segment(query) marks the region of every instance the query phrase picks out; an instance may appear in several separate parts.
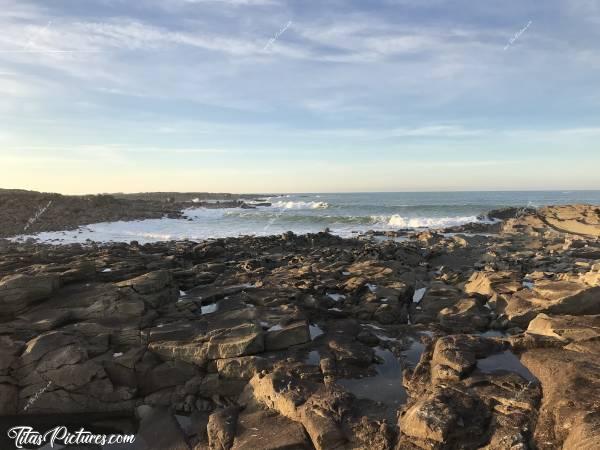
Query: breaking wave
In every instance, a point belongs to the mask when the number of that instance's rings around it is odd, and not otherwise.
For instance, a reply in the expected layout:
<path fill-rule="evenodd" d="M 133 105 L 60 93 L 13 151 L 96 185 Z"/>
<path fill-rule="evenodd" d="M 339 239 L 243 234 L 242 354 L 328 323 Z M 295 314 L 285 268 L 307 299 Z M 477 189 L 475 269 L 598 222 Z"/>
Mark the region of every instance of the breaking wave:
<path fill-rule="evenodd" d="M 273 203 L 272 202 L 272 207 L 278 208 L 289 209 L 326 209 L 329 207 L 329 203 L 318 201 L 278 201 Z"/>
<path fill-rule="evenodd" d="M 453 226 L 473 222 L 478 222 L 477 216 L 438 217 L 418 217 L 406 218 L 396 214 L 388 218 L 384 215 L 383 218 L 384 222 L 387 218 L 387 225 L 391 227 L 406 228 L 432 228 Z M 377 221 L 382 220 L 382 216 L 376 216 Z"/>

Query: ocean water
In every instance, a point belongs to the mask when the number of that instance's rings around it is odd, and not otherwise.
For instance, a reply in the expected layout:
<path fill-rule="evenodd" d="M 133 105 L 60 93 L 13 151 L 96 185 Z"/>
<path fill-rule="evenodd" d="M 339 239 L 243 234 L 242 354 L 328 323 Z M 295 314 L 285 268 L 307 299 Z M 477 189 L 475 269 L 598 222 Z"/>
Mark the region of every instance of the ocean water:
<path fill-rule="evenodd" d="M 185 212 L 187 219 L 157 219 L 129 222 L 119 222 L 92 224 L 73 231 L 41 233 L 37 235 L 18 237 L 22 239 L 33 237 L 41 240 L 61 243 L 93 241 L 132 241 L 146 242 L 179 239 L 197 240 L 211 238 L 245 235 L 269 235 L 292 231 L 298 234 L 322 231 L 328 227 L 333 233 L 343 236 L 351 236 L 370 230 L 382 231 L 389 230 L 443 227 L 479 221 L 476 217 L 493 209 L 510 206 L 526 206 L 537 207 L 547 205 L 577 203 L 600 204 L 600 191 L 516 191 L 510 192 L 346 193 L 342 194 L 290 194 L 263 198 L 272 203 L 269 207 L 260 206 L 255 209 L 207 209 L 194 207 L 193 202 Z"/>

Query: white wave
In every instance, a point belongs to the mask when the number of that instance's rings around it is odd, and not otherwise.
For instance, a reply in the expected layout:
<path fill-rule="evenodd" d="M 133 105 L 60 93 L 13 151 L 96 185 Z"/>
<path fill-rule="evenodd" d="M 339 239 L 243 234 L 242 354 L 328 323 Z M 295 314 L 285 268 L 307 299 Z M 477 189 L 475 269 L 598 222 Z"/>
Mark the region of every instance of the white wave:
<path fill-rule="evenodd" d="M 433 228 L 454 226 L 478 221 L 476 216 L 437 217 L 418 217 L 406 218 L 396 214 L 391 216 L 372 216 L 371 218 L 376 222 L 385 222 L 385 225 L 390 227 L 405 228 Z"/>
<path fill-rule="evenodd" d="M 329 204 L 325 202 L 315 201 L 311 201 L 307 202 L 303 201 L 280 201 L 272 203 L 272 207 L 278 208 L 289 209 L 327 209 L 329 206 Z"/>

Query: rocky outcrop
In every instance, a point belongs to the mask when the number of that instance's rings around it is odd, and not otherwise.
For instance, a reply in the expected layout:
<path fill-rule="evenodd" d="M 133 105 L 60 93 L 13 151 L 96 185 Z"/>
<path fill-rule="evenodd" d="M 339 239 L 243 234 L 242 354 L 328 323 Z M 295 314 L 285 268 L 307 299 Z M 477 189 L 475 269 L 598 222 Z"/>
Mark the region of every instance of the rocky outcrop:
<path fill-rule="evenodd" d="M 33 275 L 17 274 L 15 275 L 10 275 L 0 279 L 0 314 L 3 316 L 9 316 L 25 310 L 37 302 L 48 298 L 54 292 L 58 289 L 60 283 L 59 278 L 55 275 L 48 274 L 40 275 Z"/>
<path fill-rule="evenodd" d="M 12 420 L 35 420 L 40 416 L 66 421 L 76 415 L 88 425 L 123 428 L 123 421 L 135 418 L 136 448 L 219 449 L 345 448 L 352 449 L 525 449 L 594 448 L 598 446 L 598 375 L 600 242 L 592 236 L 562 231 L 550 218 L 562 217 L 560 227 L 572 227 L 571 219 L 593 226 L 592 209 L 581 220 L 569 218 L 564 208 L 551 212 L 529 211 L 494 225 L 503 230 L 492 236 L 448 235 L 438 232 L 403 233 L 403 242 L 340 238 L 326 233 L 176 242 L 53 246 L 0 240 L 0 413 Z"/>
<path fill-rule="evenodd" d="M 525 329 L 530 321 L 539 313 L 574 315 L 600 314 L 600 303 L 598 299 L 600 295 L 600 287 L 590 287 L 582 283 L 563 281 L 541 280 L 534 283 L 532 289 L 524 289 L 517 292 L 508 299 L 505 311 L 508 319 Z"/>

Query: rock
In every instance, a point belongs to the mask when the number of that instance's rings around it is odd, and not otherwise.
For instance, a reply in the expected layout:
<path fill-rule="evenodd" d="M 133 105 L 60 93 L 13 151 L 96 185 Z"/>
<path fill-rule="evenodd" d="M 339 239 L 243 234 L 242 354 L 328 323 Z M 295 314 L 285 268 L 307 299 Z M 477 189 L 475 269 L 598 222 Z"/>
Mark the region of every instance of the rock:
<path fill-rule="evenodd" d="M 190 447 L 186 441 L 183 433 L 176 419 L 166 409 L 152 408 L 145 412 L 141 419 L 139 429 L 133 447 L 134 450 L 162 450 L 166 449 L 173 450 L 190 450 Z"/>
<path fill-rule="evenodd" d="M 400 307 L 388 304 L 382 304 L 374 311 L 373 318 L 378 322 L 385 325 L 394 324 L 404 324 L 408 322 L 408 312 L 406 307 L 400 308 Z"/>
<path fill-rule="evenodd" d="M 273 411 L 258 410 L 249 412 L 242 413 L 239 417 L 237 425 L 237 431 L 232 449 L 235 450 L 256 449 L 267 450 L 308 450 L 312 448 L 312 445 L 306 434 L 302 425 L 278 414 Z"/>
<path fill-rule="evenodd" d="M 600 235 L 600 207 L 589 205 L 562 205 L 560 206 L 551 206 L 538 209 L 538 215 L 546 224 L 559 231 L 581 235 L 599 237 Z"/>
<path fill-rule="evenodd" d="M 596 339 L 600 338 L 600 315 L 592 316 L 551 316 L 541 313 L 536 316 L 529 324 L 527 332 L 541 335 L 554 337 L 567 342 L 576 342 Z"/>
<path fill-rule="evenodd" d="M 587 233 L 596 226 L 597 207 L 576 206 L 524 211 L 493 226 L 465 225 L 454 231 L 495 232 L 495 236 L 447 235 L 441 231 L 373 233 L 347 240 L 327 233 L 214 239 L 199 243 L 190 241 L 56 245 L 0 240 L 0 307 L 12 298 L 0 321 L 0 413 L 26 415 L 23 422 L 42 416 L 55 418 L 97 413 L 93 426 L 111 426 L 138 410 L 142 428 L 136 431 L 141 448 L 237 448 L 459 449 L 596 448 L 599 442 L 600 342 L 599 305 L 600 241 Z M 408 395 L 397 401 L 382 400 L 376 384 L 402 381 Z M 375 240 L 375 236 L 406 237 L 402 242 Z M 370 385 L 359 394 L 349 378 Z M 426 288 L 422 297 L 413 299 L 415 287 Z M 41 290 L 42 280 L 57 279 Z M 172 199 L 185 198 L 184 194 L 168 194 Z"/>
<path fill-rule="evenodd" d="M 165 304 L 175 302 L 179 297 L 179 289 L 173 283 L 173 277 L 170 272 L 163 270 L 151 272 L 129 280 L 117 283 L 117 286 L 124 288 L 130 288 L 136 294 L 140 295 L 133 298 L 140 298 L 154 308 L 159 308 Z"/>
<path fill-rule="evenodd" d="M 437 322 L 440 311 L 446 308 L 454 306 L 463 296 L 462 292 L 453 286 L 440 282 L 435 282 L 430 285 L 419 303 L 412 303 L 410 309 L 411 322 L 416 323 L 426 323 Z"/>
<path fill-rule="evenodd" d="M 521 360 L 534 375 L 540 380 L 544 394 L 535 433 L 536 442 L 551 442 L 559 448 L 595 448 L 595 443 L 600 442 L 600 417 L 597 412 L 600 404 L 597 393 L 600 392 L 600 358 L 598 349 L 593 353 L 583 353 L 553 348 L 533 349 L 523 353 Z"/>
<path fill-rule="evenodd" d="M 17 414 L 18 410 L 18 393 L 19 391 L 17 387 L 11 384 L 6 384 L 2 383 L 0 386 L 0 415 L 6 416 L 13 415 Z"/>
<path fill-rule="evenodd" d="M 346 439 L 340 427 L 341 414 L 344 409 L 343 405 L 349 401 L 348 396 L 332 387 L 325 387 L 321 385 L 314 385 L 307 382 L 300 383 L 298 380 L 282 374 L 270 374 L 265 376 L 257 375 L 250 380 L 245 396 L 251 398 L 285 417 L 302 424 L 310 437 L 313 445 L 318 450 L 343 448 Z"/>
<path fill-rule="evenodd" d="M 418 446 L 424 448 L 430 448 L 438 443 L 447 448 L 453 448 L 457 446 L 464 448 L 476 448 L 486 442 L 486 436 L 481 434 L 481 430 L 485 430 L 491 415 L 481 400 L 465 391 L 460 392 L 450 388 L 438 388 L 426 397 L 418 400 L 400 417 L 398 425 L 403 434 L 414 439 Z"/>
<path fill-rule="evenodd" d="M 286 349 L 292 346 L 303 344 L 310 341 L 310 336 L 308 324 L 306 321 L 299 321 L 288 325 L 267 331 L 264 338 L 265 350 L 270 351 Z"/>
<path fill-rule="evenodd" d="M 493 340 L 470 335 L 452 335 L 440 338 L 436 342 L 433 351 L 433 355 L 431 359 L 431 373 L 432 379 L 441 381 L 449 379 L 456 380 L 470 372 L 474 368 L 478 358 L 481 358 L 506 349 L 506 344 Z"/>
<path fill-rule="evenodd" d="M 522 288 L 518 275 L 514 272 L 504 271 L 490 271 L 486 272 L 474 272 L 465 285 L 464 290 L 467 294 L 478 294 L 490 298 L 499 295 L 504 295 L 511 294 Z"/>
<path fill-rule="evenodd" d="M 148 342 L 152 342 L 174 340 L 183 340 L 190 339 L 201 333 L 203 334 L 206 332 L 206 328 L 199 323 L 188 321 L 181 321 L 183 322 L 178 322 L 166 324 L 160 324 L 159 326 L 148 329 L 145 332 Z"/>
<path fill-rule="evenodd" d="M 571 315 L 587 315 L 600 314 L 600 302 L 596 301 L 600 293 L 600 287 L 591 288 L 584 284 L 573 282 L 544 280 L 536 281 L 532 290 L 522 290 L 510 297 L 505 309 L 505 313 L 510 320 L 522 328 L 526 328 L 531 320 L 539 313 L 544 313 L 554 315 L 562 314 Z"/>
<path fill-rule="evenodd" d="M 104 370 L 101 366 L 93 361 L 86 361 L 79 364 L 69 365 L 64 365 L 59 368 L 46 371 L 42 376 L 46 380 L 52 383 L 53 386 L 62 388 L 68 391 L 74 391 L 87 385 L 95 378 L 102 378 L 106 377 Z"/>
<path fill-rule="evenodd" d="M 216 361 L 216 366 L 220 377 L 224 378 L 248 380 L 255 375 L 268 367 L 268 361 L 262 357 L 252 356 L 245 356 L 236 358 L 220 359 Z"/>
<path fill-rule="evenodd" d="M 78 340 L 77 336 L 57 331 L 51 331 L 53 332 L 44 333 L 28 342 L 24 351 L 20 358 L 20 365 L 24 366 L 38 361 L 45 355 L 53 351 L 57 350 L 61 351 L 61 348 L 71 344 L 75 344 Z"/>
<path fill-rule="evenodd" d="M 185 384 L 187 380 L 195 376 L 197 372 L 194 366 L 181 361 L 167 361 L 145 372 L 139 383 L 140 384 L 141 392 L 145 395 L 158 391 L 165 388 L 172 387 Z"/>
<path fill-rule="evenodd" d="M 438 314 L 438 319 L 441 326 L 448 331 L 456 333 L 465 332 L 476 330 L 486 330 L 490 320 L 490 310 L 482 306 L 480 301 L 470 298 L 460 300 L 452 306 L 441 310 Z"/>
<path fill-rule="evenodd" d="M 264 338 L 262 328 L 256 324 L 248 323 L 225 329 L 220 329 L 190 341 L 159 341 L 150 343 L 148 349 L 166 360 L 179 360 L 199 365 L 203 365 L 210 360 L 238 357 L 261 353 L 264 349 Z"/>
<path fill-rule="evenodd" d="M 229 407 L 215 412 L 209 416 L 207 430 L 210 450 L 228 450 L 232 447 L 236 431 L 236 426 L 239 412 L 239 408 L 235 407 Z"/>
<path fill-rule="evenodd" d="M 60 282 L 58 276 L 46 274 L 40 275 L 28 275 L 18 274 L 4 277 L 0 281 L 0 316 L 10 316 L 26 309 L 37 302 L 49 297 L 58 289 Z"/>
<path fill-rule="evenodd" d="M 369 347 L 357 341 L 352 341 L 344 339 L 336 338 L 330 340 L 328 343 L 329 348 L 332 352 L 337 362 L 341 364 L 347 364 L 360 367 L 368 367 L 374 360 L 374 351 Z"/>
<path fill-rule="evenodd" d="M 0 336 L 0 375 L 4 374 L 16 359 L 23 349 L 24 347 L 24 343 L 14 340 L 8 336 Z"/>

